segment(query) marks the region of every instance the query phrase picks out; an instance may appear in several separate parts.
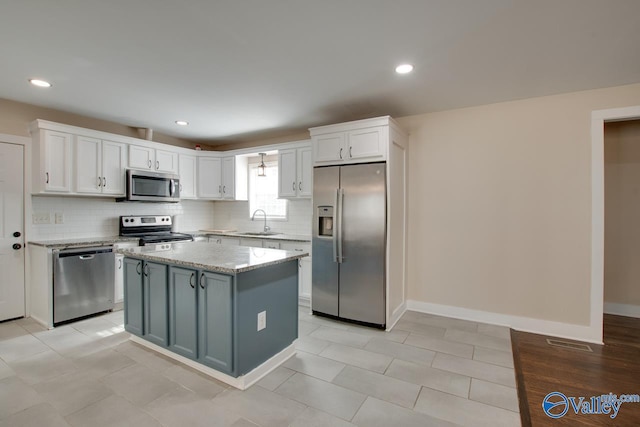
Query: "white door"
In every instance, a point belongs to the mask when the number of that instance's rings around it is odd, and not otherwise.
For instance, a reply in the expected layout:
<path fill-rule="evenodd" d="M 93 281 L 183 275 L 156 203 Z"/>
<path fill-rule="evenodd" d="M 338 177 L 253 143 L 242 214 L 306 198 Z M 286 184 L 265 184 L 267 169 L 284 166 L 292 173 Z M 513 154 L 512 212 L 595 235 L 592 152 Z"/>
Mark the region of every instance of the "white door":
<path fill-rule="evenodd" d="M 297 193 L 297 189 L 298 185 L 296 177 L 296 149 L 289 149 L 285 150 L 279 150 L 278 155 L 279 192 L 278 197 L 295 197 Z"/>
<path fill-rule="evenodd" d="M 11 144 L 0 143 L 0 291 L 0 321 L 25 316 L 24 285 L 24 267 L 23 192 L 23 147 Z"/>
<path fill-rule="evenodd" d="M 198 167 L 197 194 L 199 198 L 208 199 L 220 199 L 222 194 L 221 173 L 221 158 L 205 157 L 198 157 Z"/>
<path fill-rule="evenodd" d="M 129 145 L 129 160 L 129 167 L 137 169 L 150 169 L 155 170 L 155 152 L 153 149 L 145 147 L 133 145 Z"/>
<path fill-rule="evenodd" d="M 313 168 L 312 165 L 312 150 L 309 146 L 309 148 L 298 149 L 297 154 L 297 166 L 298 188 L 298 197 L 311 197 L 313 192 L 312 183 Z"/>
<path fill-rule="evenodd" d="M 222 174 L 222 197 L 226 199 L 235 199 L 235 156 L 233 157 L 227 157 L 223 159 Z"/>
<path fill-rule="evenodd" d="M 180 198 L 191 199 L 196 197 L 195 189 L 196 185 L 196 157 L 185 155 L 179 155 L 179 164 L 180 186 Z"/>

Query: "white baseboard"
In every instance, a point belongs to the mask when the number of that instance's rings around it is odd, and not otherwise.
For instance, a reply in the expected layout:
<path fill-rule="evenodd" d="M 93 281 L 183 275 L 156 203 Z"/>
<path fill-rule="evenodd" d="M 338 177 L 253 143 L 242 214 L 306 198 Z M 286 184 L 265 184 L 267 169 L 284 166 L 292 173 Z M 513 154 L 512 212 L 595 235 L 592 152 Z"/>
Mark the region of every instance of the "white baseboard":
<path fill-rule="evenodd" d="M 624 316 L 640 318 L 640 305 L 636 305 L 615 303 L 604 302 L 604 313 L 608 314 L 612 314 Z"/>
<path fill-rule="evenodd" d="M 131 335 L 130 340 L 153 350 L 199 371 L 209 376 L 241 390 L 245 390 L 268 374 L 284 362 L 295 354 L 295 346 L 293 343 L 258 366 L 251 371 L 239 377 L 233 377 L 199 363 L 195 361 L 175 353 L 163 347 L 161 347 L 135 335 Z"/>
<path fill-rule="evenodd" d="M 406 311 L 407 309 L 407 303 L 405 300 L 403 303 L 394 310 L 390 318 L 387 322 L 386 327 L 386 331 L 391 331 L 392 329 Z"/>
<path fill-rule="evenodd" d="M 483 311 L 451 306 L 423 302 L 412 300 L 407 300 L 407 307 L 408 310 L 472 321 L 510 327 L 520 331 L 553 336 L 575 340 L 589 342 L 598 344 L 602 344 L 602 337 L 598 331 L 588 326 L 578 325 L 496 313 Z"/>
<path fill-rule="evenodd" d="M 303 296 L 299 296 L 299 306 L 310 307 L 311 305 L 310 297 Z"/>

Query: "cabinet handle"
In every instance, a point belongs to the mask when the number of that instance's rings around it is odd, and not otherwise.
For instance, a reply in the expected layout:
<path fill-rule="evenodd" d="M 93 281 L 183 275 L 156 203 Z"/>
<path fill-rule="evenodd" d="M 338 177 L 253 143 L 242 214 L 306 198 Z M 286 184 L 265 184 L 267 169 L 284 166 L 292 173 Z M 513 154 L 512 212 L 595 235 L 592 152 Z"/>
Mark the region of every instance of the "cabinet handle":
<path fill-rule="evenodd" d="M 102 185 L 102 178 L 100 177 L 98 177 L 98 187 L 101 187 Z"/>
<path fill-rule="evenodd" d="M 119 265 L 118 269 L 122 269 L 122 259 L 117 260 L 119 261 Z"/>
<path fill-rule="evenodd" d="M 150 170 L 152 166 L 152 162 L 149 158 L 148 163 L 148 167 Z"/>
<path fill-rule="evenodd" d="M 136 271 L 138 275 L 142 274 L 141 270 L 140 272 L 139 269 L 140 265 L 141 267 L 141 262 L 138 262 L 136 266 Z"/>
<path fill-rule="evenodd" d="M 107 188 L 106 187 L 106 177 L 101 178 L 103 179 L 103 187 Z"/>
<path fill-rule="evenodd" d="M 190 286 L 193 288 L 191 289 L 195 289 L 195 286 L 193 282 L 194 277 L 195 273 L 192 272 L 189 280 Z"/>
<path fill-rule="evenodd" d="M 183 185 L 181 184 L 179 184 L 179 187 L 181 194 L 183 190 Z"/>
<path fill-rule="evenodd" d="M 206 277 L 203 272 L 202 274 L 201 272 L 200 281 L 200 287 L 203 289 L 205 289 L 205 283 Z"/>
<path fill-rule="evenodd" d="M 159 168 L 159 161 L 156 161 L 156 170 L 160 169 Z"/>
<path fill-rule="evenodd" d="M 342 155 L 343 149 L 344 148 L 340 148 L 339 156 L 341 160 L 343 159 Z"/>
<path fill-rule="evenodd" d="M 149 277 L 150 272 L 150 268 L 148 264 L 147 263 L 144 267 L 144 275 L 147 277 Z"/>
<path fill-rule="evenodd" d="M 300 259 L 298 262 L 300 269 L 302 267 Z"/>
<path fill-rule="evenodd" d="M 349 157 L 352 158 L 353 158 L 352 153 L 352 148 L 350 145 L 349 150 Z"/>
<path fill-rule="evenodd" d="M 222 190 L 223 193 L 226 194 L 226 185 L 223 185 Z"/>
<path fill-rule="evenodd" d="M 302 191 L 302 182 L 299 182 L 299 186 L 297 187 L 299 187 L 299 191 Z"/>
<path fill-rule="evenodd" d="M 296 185 L 294 181 L 292 184 L 292 188 L 295 193 L 296 187 Z"/>
<path fill-rule="evenodd" d="M 222 187 L 223 186 L 219 185 L 219 192 L 221 195 L 222 191 Z"/>
<path fill-rule="evenodd" d="M 49 182 L 49 174 L 50 173 L 46 172 L 46 184 L 50 183 Z"/>

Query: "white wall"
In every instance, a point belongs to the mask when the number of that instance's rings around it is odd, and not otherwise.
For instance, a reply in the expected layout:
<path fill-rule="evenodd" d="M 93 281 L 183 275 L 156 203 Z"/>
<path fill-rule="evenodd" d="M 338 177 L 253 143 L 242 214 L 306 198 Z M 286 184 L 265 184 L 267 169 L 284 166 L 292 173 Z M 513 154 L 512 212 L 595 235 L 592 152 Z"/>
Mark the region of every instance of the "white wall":
<path fill-rule="evenodd" d="M 420 303 L 464 309 L 466 313 L 479 312 L 494 314 L 495 319 L 510 319 L 515 316 L 547 322 L 575 325 L 590 325 L 591 247 L 591 112 L 595 110 L 640 105 L 640 84 L 522 100 L 402 118 L 398 120 L 410 134 L 409 183 L 409 299 Z"/>
<path fill-rule="evenodd" d="M 206 201 L 191 201 L 185 200 L 179 203 L 118 203 L 111 199 L 79 197 L 32 196 L 32 209 L 33 213 L 49 212 L 52 224 L 32 224 L 31 240 L 45 240 L 90 237 L 104 237 L 115 236 L 119 234 L 118 221 L 120 215 L 171 215 L 177 218 L 178 231 L 193 231 L 210 228 L 213 223 L 213 203 Z M 64 224 L 55 224 L 55 212 L 64 213 Z"/>
<path fill-rule="evenodd" d="M 242 231 L 262 231 L 264 224 L 263 217 L 261 213 L 257 215 L 255 221 L 250 221 L 250 214 L 248 205 L 248 201 L 231 201 L 227 202 L 217 201 L 214 204 L 213 217 L 214 219 L 213 228 L 218 229 L 232 229 Z M 311 234 L 312 206 L 310 199 L 302 199 L 298 200 L 289 200 L 288 205 L 288 221 L 267 220 L 267 225 L 274 231 L 283 233 L 310 236 Z"/>

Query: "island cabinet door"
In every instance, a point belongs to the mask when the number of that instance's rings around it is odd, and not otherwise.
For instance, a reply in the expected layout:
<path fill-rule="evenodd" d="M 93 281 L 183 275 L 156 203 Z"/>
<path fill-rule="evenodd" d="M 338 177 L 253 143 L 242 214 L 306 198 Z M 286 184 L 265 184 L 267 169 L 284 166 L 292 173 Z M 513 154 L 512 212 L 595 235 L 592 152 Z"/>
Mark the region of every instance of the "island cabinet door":
<path fill-rule="evenodd" d="M 143 336 L 143 292 L 142 269 L 142 261 L 130 258 L 124 258 L 124 322 L 125 330 L 135 335 Z"/>
<path fill-rule="evenodd" d="M 232 328 L 233 302 L 232 277 L 208 272 L 202 272 L 199 279 L 199 343 L 199 359 L 201 363 L 223 372 L 233 375 L 234 371 L 233 360 L 233 337 Z"/>
<path fill-rule="evenodd" d="M 188 269 L 171 266 L 169 269 L 169 347 L 175 352 L 186 357 L 193 359 L 197 359 L 197 321 L 198 317 L 197 302 L 197 271 Z"/>
<path fill-rule="evenodd" d="M 144 337 L 155 344 L 165 347 L 169 344 L 167 342 L 168 334 L 168 290 L 167 269 L 166 265 L 149 262 L 144 262 L 143 268 L 144 296 L 145 319 Z"/>

